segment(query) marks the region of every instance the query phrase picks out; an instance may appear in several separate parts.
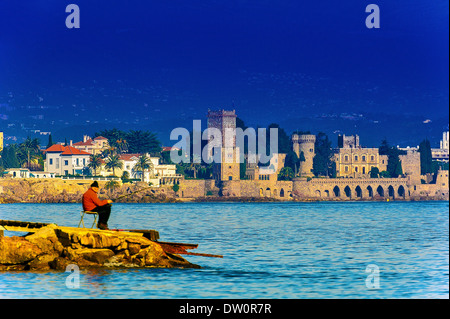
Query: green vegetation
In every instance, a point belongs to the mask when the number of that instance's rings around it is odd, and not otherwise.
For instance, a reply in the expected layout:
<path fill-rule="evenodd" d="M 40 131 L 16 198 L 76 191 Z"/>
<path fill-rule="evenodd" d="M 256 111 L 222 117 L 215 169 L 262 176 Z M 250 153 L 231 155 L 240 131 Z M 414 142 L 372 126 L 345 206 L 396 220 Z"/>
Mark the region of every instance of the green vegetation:
<path fill-rule="evenodd" d="M 432 156 L 431 147 L 430 143 L 428 139 L 424 139 L 419 145 L 420 158 L 421 174 L 424 175 L 428 173 L 432 173 L 433 171 Z"/>
<path fill-rule="evenodd" d="M 388 155 L 388 160 L 387 169 L 388 176 L 382 176 L 387 174 L 380 174 L 380 176 L 385 177 L 391 177 L 396 178 L 402 175 L 403 173 L 401 162 L 398 155 L 404 155 L 407 153 L 404 151 L 400 151 L 397 147 L 389 145 L 388 140 L 384 139 L 381 144 L 379 148 L 379 155 Z"/>
<path fill-rule="evenodd" d="M 313 173 L 316 177 L 323 176 L 327 176 L 332 177 L 336 175 L 336 168 L 333 164 L 332 160 L 333 152 L 332 154 L 331 142 L 326 134 L 322 132 L 319 132 L 316 137 L 315 146 L 315 155 L 313 159 Z"/>
<path fill-rule="evenodd" d="M 149 131 L 135 130 L 131 130 L 127 132 L 115 128 L 110 130 L 103 130 L 94 134 L 94 137 L 102 136 L 108 139 L 109 145 L 113 148 L 116 153 L 128 153 L 132 154 L 137 153 L 148 153 L 154 156 L 159 156 L 160 152 L 161 144 L 156 135 L 156 134 Z"/>

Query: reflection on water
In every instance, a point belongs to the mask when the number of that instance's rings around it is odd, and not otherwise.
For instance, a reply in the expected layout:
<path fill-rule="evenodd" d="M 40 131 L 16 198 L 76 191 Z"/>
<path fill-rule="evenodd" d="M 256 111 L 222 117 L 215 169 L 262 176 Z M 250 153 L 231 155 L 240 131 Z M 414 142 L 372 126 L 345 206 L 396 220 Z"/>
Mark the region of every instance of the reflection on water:
<path fill-rule="evenodd" d="M 189 261 L 201 265 L 203 269 L 140 269 L 114 270 L 108 269 L 80 270 L 80 288 L 70 289 L 65 284 L 68 273 L 51 271 L 47 272 L 0 272 L 0 298 L 298 298 L 449 298 L 448 281 L 449 264 L 448 243 L 448 202 L 385 203 L 202 203 L 170 204 L 115 204 L 109 223 L 112 228 L 158 229 L 162 241 L 199 243 L 198 252 L 224 255 L 223 259 L 186 256 Z M 77 226 L 79 219 L 79 204 L 9 204 L 0 206 L 0 219 L 53 222 L 59 225 Z M 370 289 L 365 285 L 369 274 L 365 270 L 370 263 L 379 267 L 379 289 Z"/>

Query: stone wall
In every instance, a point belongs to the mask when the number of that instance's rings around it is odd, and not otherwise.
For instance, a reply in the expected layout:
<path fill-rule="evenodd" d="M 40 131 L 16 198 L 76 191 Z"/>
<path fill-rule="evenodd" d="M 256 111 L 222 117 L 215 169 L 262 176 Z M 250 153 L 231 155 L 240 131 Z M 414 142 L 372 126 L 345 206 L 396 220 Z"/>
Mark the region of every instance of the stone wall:
<path fill-rule="evenodd" d="M 398 199 L 409 199 L 410 190 L 408 186 L 409 178 L 378 178 L 374 179 L 370 178 L 316 178 L 308 180 L 304 178 L 294 178 L 293 189 L 294 197 L 300 199 L 342 200 L 356 200 L 383 199 L 387 198 Z"/>
<path fill-rule="evenodd" d="M 202 197 L 206 196 L 206 180 L 181 180 L 179 186 L 180 184 L 180 188 L 177 195 L 182 198 L 193 198 Z M 210 187 L 210 182 L 208 182 L 208 186 Z"/>
<path fill-rule="evenodd" d="M 411 177 L 411 183 L 414 184 L 420 184 L 420 178 L 421 180 L 420 173 L 421 173 L 420 169 L 420 153 L 416 151 L 407 151 L 407 155 L 400 155 L 399 158 L 401 162 L 403 173 Z"/>
<path fill-rule="evenodd" d="M 261 197 L 272 198 L 280 200 L 291 200 L 292 188 L 292 181 L 254 180 L 241 180 L 239 181 L 224 181 L 222 191 L 223 196 L 238 197 Z"/>

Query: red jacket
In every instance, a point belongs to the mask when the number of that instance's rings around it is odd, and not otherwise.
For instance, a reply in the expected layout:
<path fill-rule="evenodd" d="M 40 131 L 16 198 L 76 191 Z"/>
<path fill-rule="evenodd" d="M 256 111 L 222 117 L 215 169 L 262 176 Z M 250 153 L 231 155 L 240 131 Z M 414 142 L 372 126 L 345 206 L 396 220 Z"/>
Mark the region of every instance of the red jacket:
<path fill-rule="evenodd" d="M 95 208 L 99 206 L 103 206 L 109 203 L 108 202 L 107 200 L 99 200 L 97 194 L 91 189 L 93 188 L 89 188 L 83 195 L 82 200 L 83 210 L 86 211 L 90 211 Z"/>

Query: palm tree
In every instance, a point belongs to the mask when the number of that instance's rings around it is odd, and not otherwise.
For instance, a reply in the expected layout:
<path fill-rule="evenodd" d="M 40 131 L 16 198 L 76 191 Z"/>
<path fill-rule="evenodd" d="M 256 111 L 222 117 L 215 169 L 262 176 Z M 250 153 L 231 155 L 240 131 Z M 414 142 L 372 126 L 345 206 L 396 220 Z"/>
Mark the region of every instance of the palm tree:
<path fill-rule="evenodd" d="M 97 168 L 101 167 L 102 163 L 102 159 L 101 154 L 95 154 L 90 156 L 90 162 L 88 165 L 88 167 L 94 170 L 94 174 L 98 173 L 96 172 Z"/>
<path fill-rule="evenodd" d="M 27 138 L 24 142 L 19 145 L 19 149 L 17 153 L 17 156 L 21 165 L 24 165 L 26 162 L 29 169 L 32 160 L 34 161 L 38 159 L 41 155 L 40 150 L 40 143 L 39 139 L 36 138 L 32 139 L 28 136 Z"/>
<path fill-rule="evenodd" d="M 144 172 L 147 170 L 153 169 L 153 164 L 150 159 L 146 154 L 142 154 L 144 155 L 139 156 L 138 160 L 134 166 L 133 169 L 133 171 L 140 172 L 142 173 L 142 182 L 144 179 Z"/>
<path fill-rule="evenodd" d="M 115 170 L 116 168 L 121 169 L 123 168 L 123 163 L 120 159 L 119 155 L 111 155 L 107 158 L 105 166 L 106 169 L 111 169 L 113 170 L 113 174 L 115 177 Z"/>

